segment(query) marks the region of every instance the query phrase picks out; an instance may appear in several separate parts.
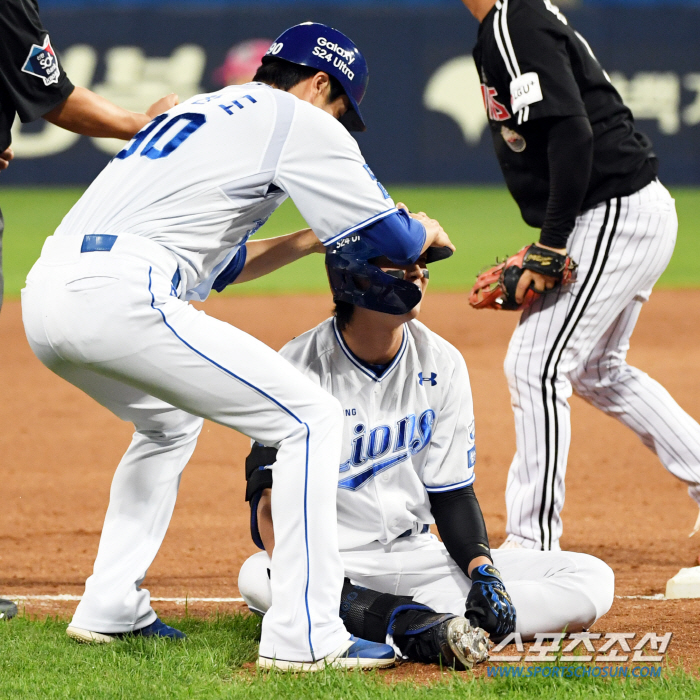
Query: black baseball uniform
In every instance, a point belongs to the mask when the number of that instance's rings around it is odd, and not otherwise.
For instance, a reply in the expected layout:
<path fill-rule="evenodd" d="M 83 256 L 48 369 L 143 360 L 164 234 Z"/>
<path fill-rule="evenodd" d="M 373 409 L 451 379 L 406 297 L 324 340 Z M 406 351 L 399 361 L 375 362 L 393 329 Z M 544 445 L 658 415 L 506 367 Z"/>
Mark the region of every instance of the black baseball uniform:
<path fill-rule="evenodd" d="M 509 346 L 505 364 L 515 418 L 517 450 L 509 471 L 506 499 L 508 513 L 506 546 L 559 550 L 565 474 L 571 433 L 568 399 L 572 391 L 634 430 L 670 472 L 690 485 L 690 495 L 700 504 L 700 426 L 677 405 L 662 386 L 624 360 L 639 312 L 672 255 L 678 227 L 673 199 L 656 178 L 657 164 L 649 140 L 636 130 L 632 116 L 584 39 L 549 0 L 498 0 L 482 21 L 474 53 L 495 150 L 508 187 L 528 224 L 541 229 L 540 243 L 566 249 L 579 266 L 577 280 L 542 297 L 524 311 Z"/>
<path fill-rule="evenodd" d="M 578 213 L 613 197 L 633 194 L 656 178 L 657 168 L 649 140 L 635 129 L 633 118 L 583 37 L 574 30 L 555 6 L 542 0 L 509 0 L 497 2 L 480 25 L 474 57 L 480 76 L 495 150 L 508 187 L 528 224 L 543 229 L 542 244 L 563 248 Z M 590 126 L 592 137 L 591 165 L 581 161 L 580 135 Z"/>
<path fill-rule="evenodd" d="M 65 74 L 50 41 L 49 35 L 40 22 L 37 0 L 0 0 L 0 153 L 11 144 L 11 128 L 16 114 L 24 124 L 38 119 L 67 99 L 74 87 Z M 0 307 L 2 303 L 3 281 L 2 274 L 2 240 L 3 220 L 0 212 Z"/>

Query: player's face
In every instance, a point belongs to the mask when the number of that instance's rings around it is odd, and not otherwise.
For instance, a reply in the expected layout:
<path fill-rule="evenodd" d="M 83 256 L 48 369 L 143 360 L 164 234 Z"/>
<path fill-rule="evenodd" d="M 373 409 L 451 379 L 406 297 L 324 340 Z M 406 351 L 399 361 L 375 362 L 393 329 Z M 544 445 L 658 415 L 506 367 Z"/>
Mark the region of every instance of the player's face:
<path fill-rule="evenodd" d="M 426 292 L 429 278 L 425 253 L 415 263 L 407 265 L 399 265 L 385 258 L 380 258 L 374 262 L 384 271 L 396 276 L 396 273 L 403 273 L 403 279 L 414 284 L 420 288 L 422 296 L 420 302 L 406 314 L 398 318 L 405 320 L 409 320 L 418 317 L 420 312 L 421 304 Z"/>

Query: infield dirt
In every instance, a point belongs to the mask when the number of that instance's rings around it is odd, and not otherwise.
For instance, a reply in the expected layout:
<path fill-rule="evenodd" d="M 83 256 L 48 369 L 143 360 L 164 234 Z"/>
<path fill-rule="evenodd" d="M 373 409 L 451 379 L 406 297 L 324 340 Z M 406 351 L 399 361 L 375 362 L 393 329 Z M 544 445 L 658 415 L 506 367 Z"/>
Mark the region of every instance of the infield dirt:
<path fill-rule="evenodd" d="M 94 560 L 114 469 L 130 440 L 132 428 L 43 367 L 30 351 L 23 332 L 19 301 L 6 302 L 0 316 L 0 494 L 0 594 L 81 594 Z M 687 538 L 699 511 L 682 483 L 673 478 L 628 429 L 574 397 L 572 403 L 573 435 L 568 469 L 563 548 L 597 555 L 615 569 L 617 596 L 651 595 L 664 592 L 667 580 L 682 567 L 697 565 L 700 537 Z M 244 559 L 256 550 L 249 537 L 243 466 L 249 443 L 243 435 L 208 422 L 182 481 L 178 502 L 166 540 L 144 583 L 155 597 L 237 597 L 237 573 Z M 507 473 L 514 449 L 514 429 L 502 364 L 516 314 L 471 310 L 464 294 L 433 294 L 428 294 L 420 320 L 461 349 L 469 367 L 475 402 L 478 456 L 476 488 L 494 547 L 504 539 L 505 514 L 504 493 Z M 662 383 L 688 413 L 700 419 L 700 291 L 656 291 L 640 316 L 628 360 Z M 201 306 L 210 314 L 240 327 L 276 349 L 330 315 L 328 296 L 284 296 L 268 298 L 217 298 Z M 674 633 L 667 658 L 696 670 L 700 663 L 700 600 L 668 601 L 617 598 L 611 611 L 593 629 L 600 632 Z M 27 614 L 71 614 L 76 602 L 26 603 Z M 191 604 L 190 615 L 237 608 L 238 604 Z M 156 602 L 155 607 L 163 615 L 183 614 L 183 606 Z"/>

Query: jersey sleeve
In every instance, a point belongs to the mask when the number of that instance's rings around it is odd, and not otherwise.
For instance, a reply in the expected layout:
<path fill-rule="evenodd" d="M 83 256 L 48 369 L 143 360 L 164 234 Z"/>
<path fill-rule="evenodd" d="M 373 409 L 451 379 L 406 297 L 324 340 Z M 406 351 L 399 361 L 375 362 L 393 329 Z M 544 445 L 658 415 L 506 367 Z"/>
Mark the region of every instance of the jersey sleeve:
<path fill-rule="evenodd" d="M 36 3 L 31 1 L 8 0 L 2 3 L 0 18 L 0 81 L 3 100 L 7 99 L 24 123 L 34 121 L 53 109 L 70 95 L 74 87 L 66 75 L 54 50 L 49 35 L 42 26 Z"/>
<path fill-rule="evenodd" d="M 428 493 L 439 493 L 463 488 L 473 483 L 475 479 L 474 471 L 476 458 L 473 401 L 467 368 L 463 358 L 455 348 L 454 352 L 455 366 L 442 402 L 442 406 L 436 420 L 423 473 L 423 482 Z"/>
<path fill-rule="evenodd" d="M 296 106 L 294 118 L 275 173 L 274 183 L 285 191 L 292 199 L 308 224 L 325 245 L 329 245 L 344 237 L 396 212 L 394 202 L 365 162 L 355 141 L 340 123 L 330 115 L 318 108 L 300 101 Z"/>
<path fill-rule="evenodd" d="M 520 123 L 547 117 L 587 116 L 585 105 L 574 74 L 569 53 L 569 37 L 564 30 L 564 23 L 542 5 L 542 9 L 534 9 L 530 3 L 523 3 L 510 10 L 506 1 L 494 15 L 494 33 L 500 55 L 510 79 L 510 96 L 512 111 Z"/>

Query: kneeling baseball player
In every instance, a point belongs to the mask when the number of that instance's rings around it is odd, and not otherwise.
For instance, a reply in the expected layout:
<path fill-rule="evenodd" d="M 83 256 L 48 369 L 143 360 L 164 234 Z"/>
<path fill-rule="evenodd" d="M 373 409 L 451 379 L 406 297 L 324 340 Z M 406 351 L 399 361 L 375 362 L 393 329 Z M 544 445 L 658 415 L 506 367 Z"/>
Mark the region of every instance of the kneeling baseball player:
<path fill-rule="evenodd" d="M 503 550 L 491 552 L 483 516 L 473 489 L 475 460 L 473 400 L 466 365 L 458 350 L 416 320 L 428 281 L 427 264 L 450 253 L 433 248 L 412 264 L 400 266 L 392 263 L 357 235 L 328 248 L 326 263 L 335 303 L 334 316 L 284 346 L 281 355 L 340 401 L 344 415 L 344 432 L 337 493 L 338 536 L 346 578 L 340 601 L 340 613 L 349 632 L 380 643 L 389 636 L 405 658 L 463 668 L 486 658 L 487 644 L 482 629 L 496 641 L 517 630 L 526 640 L 539 632 L 579 631 L 590 626 L 611 608 L 614 592 L 614 573 L 604 562 L 585 554 L 559 551 Z M 239 576 L 239 590 L 253 612 L 265 613 L 272 603 L 269 559 L 275 544 L 272 516 L 276 496 L 269 490 L 277 471 L 276 450 L 255 444 L 246 464 L 253 540 L 264 550 L 245 561 Z M 428 531 L 431 523 L 436 523 L 442 542 Z"/>

